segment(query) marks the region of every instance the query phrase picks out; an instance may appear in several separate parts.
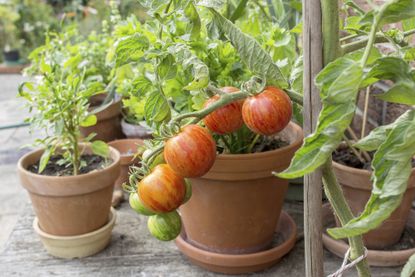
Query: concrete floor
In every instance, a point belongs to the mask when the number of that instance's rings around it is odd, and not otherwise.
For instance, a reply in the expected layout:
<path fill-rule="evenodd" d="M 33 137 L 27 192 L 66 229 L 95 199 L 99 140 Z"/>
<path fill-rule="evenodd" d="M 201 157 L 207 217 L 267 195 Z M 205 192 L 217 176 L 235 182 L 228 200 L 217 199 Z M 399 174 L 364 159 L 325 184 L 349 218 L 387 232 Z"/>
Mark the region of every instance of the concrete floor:
<path fill-rule="evenodd" d="M 22 122 L 27 115 L 24 100 L 16 98 L 18 85 L 25 80 L 21 75 L 0 75 L 0 227 L 0 250 L 2 249 L 18 219 L 21 209 L 29 201 L 26 193 L 20 185 L 17 175 L 16 168 L 16 163 L 21 156 L 29 150 L 29 148 L 24 149 L 20 146 L 27 144 L 32 143 L 36 135 L 30 133 L 28 127 L 5 129 L 1 130 L 1 126 L 10 125 L 14 125 Z"/>

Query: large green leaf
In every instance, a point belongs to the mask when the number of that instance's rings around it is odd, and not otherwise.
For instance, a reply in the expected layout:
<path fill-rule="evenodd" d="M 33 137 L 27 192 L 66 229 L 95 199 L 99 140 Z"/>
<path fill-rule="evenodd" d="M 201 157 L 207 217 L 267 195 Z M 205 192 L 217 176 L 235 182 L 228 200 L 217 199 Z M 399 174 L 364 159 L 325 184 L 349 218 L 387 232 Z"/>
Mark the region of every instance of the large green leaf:
<path fill-rule="evenodd" d="M 409 64 L 401 58 L 393 57 L 385 57 L 377 60 L 367 75 L 366 78 L 365 84 L 369 84 L 379 80 L 390 80 L 394 82 L 394 85 L 389 90 L 382 94 L 375 96 L 385 101 L 410 105 L 415 105 L 415 84 L 414 75 Z"/>
<path fill-rule="evenodd" d="M 136 34 L 128 36 L 122 38 L 116 42 L 115 51 L 116 56 L 115 58 L 117 67 L 130 62 L 137 61 L 144 55 L 144 50 L 149 47 L 149 42 L 146 36 L 136 33 Z"/>
<path fill-rule="evenodd" d="M 190 49 L 186 45 L 178 43 L 168 48 L 169 52 L 176 57 L 176 61 L 181 62 L 184 69 L 192 68 L 193 77 L 193 81 L 183 88 L 189 90 L 196 90 L 201 89 L 207 87 L 210 79 L 209 76 L 209 69 L 206 64 L 201 61 L 196 55 L 192 53 Z"/>
<path fill-rule="evenodd" d="M 316 84 L 319 88 L 323 105 L 315 132 L 306 138 L 302 146 L 296 153 L 289 168 L 277 175 L 283 178 L 297 178 L 313 171 L 324 163 L 331 155 L 341 142 L 344 131 L 350 124 L 353 118 L 356 107 L 355 102 L 363 73 L 363 69 L 358 62 L 342 57 L 326 66 L 319 74 L 316 79 Z"/>
<path fill-rule="evenodd" d="M 164 95 L 160 92 L 158 91 L 154 91 L 149 95 L 145 104 L 144 112 L 147 123 L 150 125 L 153 123 L 159 123 L 169 118 L 171 113 L 168 102 Z"/>
<path fill-rule="evenodd" d="M 413 254 L 405 265 L 401 273 L 401 277 L 410 277 L 414 276 L 415 272 L 415 253 L 414 256 Z"/>
<path fill-rule="evenodd" d="M 230 21 L 224 17 L 214 9 L 210 9 L 213 14 L 213 19 L 220 30 L 229 40 L 237 50 L 241 58 L 252 72 L 266 78 L 268 84 L 275 84 L 282 88 L 288 88 L 288 83 L 286 79 L 283 75 L 280 69 L 273 61 L 271 57 L 254 38 L 244 33 Z"/>
<path fill-rule="evenodd" d="M 189 26 L 191 30 L 191 39 L 196 40 L 200 37 L 201 25 L 201 20 L 199 16 L 198 12 L 196 8 L 192 2 L 190 2 L 184 10 L 184 14 L 189 20 L 191 24 L 188 24 L 191 26 Z"/>
<path fill-rule="evenodd" d="M 195 3 L 197 3 L 197 5 L 203 6 L 205 7 L 218 9 L 222 7 L 225 1 L 223 0 L 199 0 Z"/>
<path fill-rule="evenodd" d="M 369 135 L 363 138 L 353 145 L 353 146 L 365 151 L 374 151 L 378 149 L 381 144 L 385 141 L 390 131 L 394 126 L 394 123 L 388 125 L 380 126 L 371 131 Z"/>
<path fill-rule="evenodd" d="M 341 228 L 328 229 L 328 233 L 336 239 L 355 236 L 363 234 L 380 226 L 384 220 L 386 220 L 399 205 L 407 187 L 409 178 L 412 170 L 412 159 L 415 154 L 415 110 L 410 110 L 405 113 L 395 121 L 394 125 L 387 136 L 385 141 L 381 144 L 374 156 L 372 163 L 373 173 L 372 178 L 374 183 L 371 196 L 362 214 L 349 222 Z"/>
<path fill-rule="evenodd" d="M 385 9 L 382 19 L 382 23 L 385 24 L 397 22 L 401 21 L 405 19 L 411 18 L 415 16 L 415 0 L 393 0 L 391 4 L 385 4 L 389 6 Z"/>

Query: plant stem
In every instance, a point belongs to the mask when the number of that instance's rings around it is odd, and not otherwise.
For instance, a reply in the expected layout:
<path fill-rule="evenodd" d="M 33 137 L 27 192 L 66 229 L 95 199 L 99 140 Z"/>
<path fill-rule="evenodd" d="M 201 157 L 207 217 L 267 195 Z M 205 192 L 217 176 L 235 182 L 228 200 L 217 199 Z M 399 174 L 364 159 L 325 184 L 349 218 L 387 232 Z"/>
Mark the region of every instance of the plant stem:
<path fill-rule="evenodd" d="M 348 132 L 354 141 L 356 142 L 360 139 L 358 137 L 351 127 L 349 126 L 347 129 Z M 361 151 L 361 152 L 366 160 L 369 162 L 371 161 L 371 157 L 370 156 L 366 151 Z"/>
<path fill-rule="evenodd" d="M 347 145 L 352 151 L 360 161 L 360 163 L 361 161 L 364 165 L 366 162 L 358 151 L 358 150 L 355 149 L 349 139 L 344 135 L 343 134 L 343 138 Z"/>
<path fill-rule="evenodd" d="M 368 86 L 366 90 L 364 106 L 364 108 L 362 120 L 361 134 L 361 138 L 363 138 L 365 136 L 366 130 L 367 120 L 368 110 L 369 102 L 370 90 L 370 86 Z"/>
<path fill-rule="evenodd" d="M 337 180 L 332 167 L 332 162 L 331 157 L 322 167 L 324 190 L 327 197 L 335 213 L 339 219 L 342 225 L 344 225 L 348 222 L 354 218 L 350 208 L 347 203 L 342 190 Z M 364 246 L 362 239 L 362 236 L 355 236 L 348 239 L 351 250 L 350 255 L 350 259 L 353 260 L 363 255 L 365 251 Z M 369 267 L 365 259 L 357 264 L 357 269 L 360 277 L 364 277 L 371 276 Z"/>
<path fill-rule="evenodd" d="M 253 148 L 260 137 L 260 134 L 256 134 L 254 138 L 249 146 L 247 150 L 247 153 L 252 153 Z"/>

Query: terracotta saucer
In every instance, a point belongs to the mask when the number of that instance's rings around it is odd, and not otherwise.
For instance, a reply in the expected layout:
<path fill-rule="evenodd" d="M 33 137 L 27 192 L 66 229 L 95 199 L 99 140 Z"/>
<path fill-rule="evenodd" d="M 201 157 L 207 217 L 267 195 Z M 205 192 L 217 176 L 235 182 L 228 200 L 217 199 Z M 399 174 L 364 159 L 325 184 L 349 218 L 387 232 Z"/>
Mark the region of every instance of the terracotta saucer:
<path fill-rule="evenodd" d="M 75 236 L 58 236 L 49 234 L 41 230 L 39 226 L 37 216 L 34 220 L 33 227 L 40 238 L 44 246 L 49 254 L 56 257 L 68 259 L 77 258 L 81 258 L 93 255 L 101 251 L 110 243 L 112 231 L 116 221 L 117 214 L 115 209 L 111 207 L 108 223 L 99 229 L 89 233 Z"/>
<path fill-rule="evenodd" d="M 369 250 L 367 258 L 369 265 L 374 266 L 384 267 L 399 266 L 405 264 L 408 260 L 415 252 L 415 248 L 409 248 L 411 249 L 399 250 Z M 323 232 L 323 243 L 326 248 L 332 253 L 341 258 L 343 258 L 349 246 L 345 241 L 341 240 L 336 240 L 331 237 L 325 232 Z M 333 223 L 335 219 L 329 203 L 323 205 L 323 226 L 328 226 L 328 224 Z M 406 227 L 415 230 L 415 211 L 411 209 Z"/>
<path fill-rule="evenodd" d="M 274 245 L 271 249 L 255 253 L 247 254 L 222 254 L 203 250 L 192 245 L 186 241 L 186 236 L 184 232 L 176 239 L 176 244 L 180 251 L 189 258 L 191 262 L 210 271 L 227 274 L 241 274 L 260 271 L 270 267 L 275 264 L 294 247 L 296 240 L 297 228 L 292 218 L 286 213 L 282 211 L 275 235 L 277 233 L 283 237 L 283 242 L 277 245 Z"/>

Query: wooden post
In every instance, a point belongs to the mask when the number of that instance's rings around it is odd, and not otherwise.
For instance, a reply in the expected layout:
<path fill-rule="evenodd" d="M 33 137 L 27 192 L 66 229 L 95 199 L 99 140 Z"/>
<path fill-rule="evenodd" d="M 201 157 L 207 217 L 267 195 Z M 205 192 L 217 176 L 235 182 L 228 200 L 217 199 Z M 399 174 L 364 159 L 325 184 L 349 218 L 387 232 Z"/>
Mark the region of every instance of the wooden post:
<path fill-rule="evenodd" d="M 318 90 L 314 84 L 314 79 L 323 66 L 322 26 L 322 20 L 320 0 L 303 0 L 303 16 L 304 20 L 303 27 L 304 70 L 304 130 L 306 135 L 310 134 L 315 129 L 319 113 L 321 109 L 321 103 Z M 317 169 L 314 173 L 304 176 L 304 227 L 305 253 L 305 276 L 310 277 L 319 277 L 324 276 L 323 261 L 322 230 L 322 177 L 321 170 Z"/>

